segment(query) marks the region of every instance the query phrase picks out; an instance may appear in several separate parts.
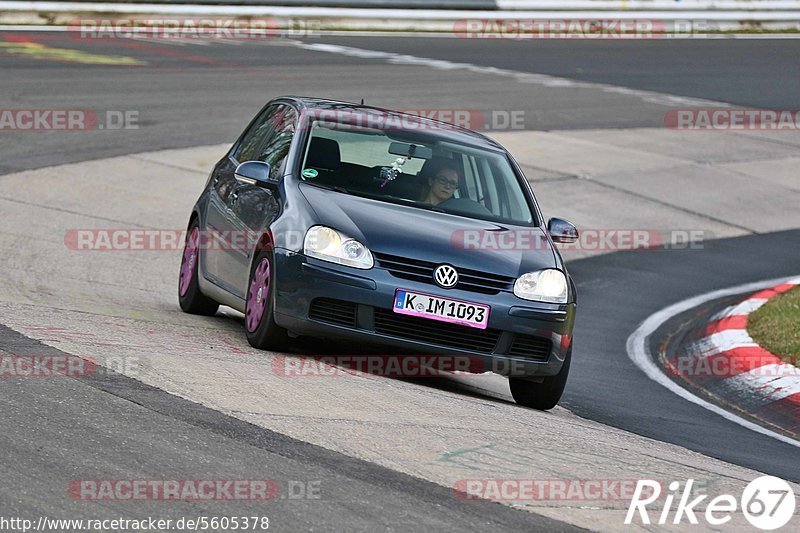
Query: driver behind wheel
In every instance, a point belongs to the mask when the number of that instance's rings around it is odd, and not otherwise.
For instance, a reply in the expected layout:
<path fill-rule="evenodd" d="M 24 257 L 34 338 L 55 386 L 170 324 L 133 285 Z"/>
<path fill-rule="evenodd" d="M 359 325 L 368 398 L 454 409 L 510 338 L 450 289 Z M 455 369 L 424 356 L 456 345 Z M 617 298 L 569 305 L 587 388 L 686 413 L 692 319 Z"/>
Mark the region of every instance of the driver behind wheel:
<path fill-rule="evenodd" d="M 454 167 L 446 163 L 442 163 L 433 166 L 428 176 L 426 185 L 423 189 L 420 200 L 428 204 L 437 205 L 452 198 L 455 191 L 458 189 L 460 180 L 458 172 Z"/>

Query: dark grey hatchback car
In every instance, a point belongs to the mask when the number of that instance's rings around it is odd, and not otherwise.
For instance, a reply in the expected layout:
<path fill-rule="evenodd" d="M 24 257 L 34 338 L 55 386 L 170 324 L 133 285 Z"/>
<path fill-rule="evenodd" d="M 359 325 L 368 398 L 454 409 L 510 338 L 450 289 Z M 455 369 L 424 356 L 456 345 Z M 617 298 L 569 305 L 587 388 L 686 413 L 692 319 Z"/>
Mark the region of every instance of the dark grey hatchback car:
<path fill-rule="evenodd" d="M 368 106 L 312 98 L 284 97 L 268 102 L 215 167 L 190 216 L 179 278 L 179 304 L 185 312 L 210 315 L 222 304 L 244 313 L 247 339 L 254 348 L 284 350 L 290 338 L 300 335 L 348 340 L 415 354 L 446 354 L 481 361 L 483 369 L 507 376 L 516 403 L 547 410 L 559 402 L 569 372 L 576 303 L 575 287 L 553 242 L 573 242 L 579 237 L 573 224 L 554 217 L 546 226 L 531 189 L 519 166 L 502 146 L 481 134 L 437 121 Z"/>

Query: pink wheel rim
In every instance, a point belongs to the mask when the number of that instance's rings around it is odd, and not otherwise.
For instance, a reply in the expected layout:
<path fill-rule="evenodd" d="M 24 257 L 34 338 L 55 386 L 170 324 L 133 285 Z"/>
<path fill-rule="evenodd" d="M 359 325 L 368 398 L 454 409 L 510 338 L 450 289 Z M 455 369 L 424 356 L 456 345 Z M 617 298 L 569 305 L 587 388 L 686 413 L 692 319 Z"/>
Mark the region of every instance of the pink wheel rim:
<path fill-rule="evenodd" d="M 187 238 L 181 264 L 179 283 L 179 293 L 181 297 L 185 296 L 188 291 L 196 269 L 198 253 L 199 227 L 193 227 Z"/>
<path fill-rule="evenodd" d="M 248 293 L 246 308 L 246 327 L 249 332 L 254 332 L 258 327 L 263 317 L 269 297 L 270 283 L 269 260 L 266 258 L 262 258 L 253 274 Z"/>

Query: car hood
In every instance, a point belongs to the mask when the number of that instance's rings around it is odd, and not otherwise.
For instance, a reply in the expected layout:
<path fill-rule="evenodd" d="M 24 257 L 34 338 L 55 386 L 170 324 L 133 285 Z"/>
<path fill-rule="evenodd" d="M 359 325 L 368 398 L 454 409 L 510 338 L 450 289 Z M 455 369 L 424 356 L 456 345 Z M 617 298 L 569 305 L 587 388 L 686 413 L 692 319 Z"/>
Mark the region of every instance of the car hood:
<path fill-rule="evenodd" d="M 317 215 L 318 223 L 338 230 L 368 246 L 372 252 L 388 254 L 440 263 L 448 263 L 458 267 L 490 272 L 500 275 L 516 277 L 523 273 L 557 266 L 556 258 L 549 240 L 541 228 L 510 225 L 475 219 L 380 201 L 328 190 L 301 182 L 300 189 Z"/>

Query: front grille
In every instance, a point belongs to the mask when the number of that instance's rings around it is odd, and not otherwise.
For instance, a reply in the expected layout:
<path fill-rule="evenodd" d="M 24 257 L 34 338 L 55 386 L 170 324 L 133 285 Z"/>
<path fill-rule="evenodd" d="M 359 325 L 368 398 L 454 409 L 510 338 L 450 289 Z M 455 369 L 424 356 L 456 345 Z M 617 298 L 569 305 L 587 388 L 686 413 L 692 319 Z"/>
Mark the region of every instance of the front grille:
<path fill-rule="evenodd" d="M 485 353 L 493 352 L 501 332 L 497 330 L 488 329 L 482 330 L 438 321 L 398 314 L 388 310 L 376 308 L 374 314 L 376 332 L 408 339 L 430 343 L 456 349 L 461 349 Z"/>
<path fill-rule="evenodd" d="M 356 318 L 357 304 L 344 301 L 325 298 L 317 298 L 312 301 L 309 312 L 309 318 L 323 322 L 350 327 L 355 327 L 357 323 Z"/>
<path fill-rule="evenodd" d="M 517 356 L 544 361 L 548 359 L 552 344 L 551 340 L 546 338 L 520 334 L 515 334 L 512 344 L 508 351 L 508 355 L 512 355 Z"/>
<path fill-rule="evenodd" d="M 433 275 L 434 269 L 441 264 L 437 263 L 382 253 L 372 253 L 378 262 L 379 267 L 387 270 L 395 277 L 434 285 Z M 509 291 L 513 289 L 515 278 L 455 266 L 460 279 L 455 287 L 464 290 L 487 294 L 496 294 L 501 291 Z"/>
<path fill-rule="evenodd" d="M 418 317 L 399 314 L 387 309 L 374 308 L 374 331 L 381 334 L 389 335 L 409 340 L 428 343 L 448 348 L 465 350 L 488 354 L 495 353 L 495 349 L 502 332 L 494 329 L 480 329 Z M 321 322 L 357 329 L 357 304 L 345 301 L 326 298 L 316 298 L 310 303 L 309 318 Z M 519 334 L 514 334 L 512 343 L 506 353 L 510 355 L 538 361 L 545 361 L 549 358 L 552 342 L 549 338 Z"/>

